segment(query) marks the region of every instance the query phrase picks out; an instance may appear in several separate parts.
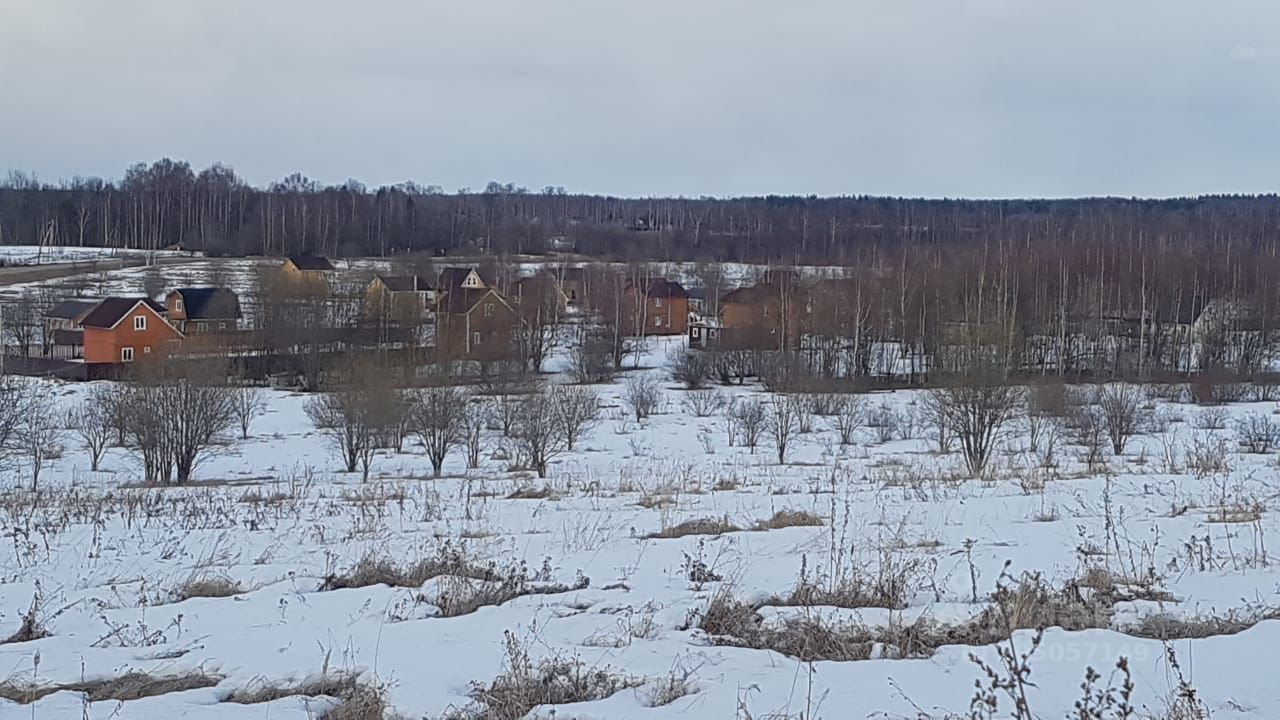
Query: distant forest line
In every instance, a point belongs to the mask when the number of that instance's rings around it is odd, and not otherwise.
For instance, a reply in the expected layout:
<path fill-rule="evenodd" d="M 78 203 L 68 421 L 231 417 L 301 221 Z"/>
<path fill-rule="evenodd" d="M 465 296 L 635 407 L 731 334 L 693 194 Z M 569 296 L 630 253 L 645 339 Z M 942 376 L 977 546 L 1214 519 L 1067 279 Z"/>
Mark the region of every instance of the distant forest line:
<path fill-rule="evenodd" d="M 129 167 L 120 181 L 78 178 L 51 186 L 14 171 L 0 186 L 0 244 L 50 244 L 155 249 L 176 245 L 213 254 L 383 256 L 412 252 L 439 254 L 539 254 L 551 247 L 572 248 L 582 255 L 622 260 L 722 261 L 853 266 L 891 262 L 907 247 L 948 249 L 980 247 L 1064 252 L 1091 247 L 1110 253 L 1127 248 L 1194 256 L 1213 262 L 1260 253 L 1273 255 L 1280 232 L 1280 196 L 1215 196 L 1161 200 L 1106 198 L 1047 200 L 967 200 L 867 197 L 621 198 L 567 193 L 555 186 L 536 191 L 494 181 L 482 190 L 445 193 L 441 188 L 410 183 L 371 188 L 355 181 L 326 187 L 297 173 L 263 188 L 249 185 L 223 164 L 196 171 L 188 163 L 166 159 Z"/>

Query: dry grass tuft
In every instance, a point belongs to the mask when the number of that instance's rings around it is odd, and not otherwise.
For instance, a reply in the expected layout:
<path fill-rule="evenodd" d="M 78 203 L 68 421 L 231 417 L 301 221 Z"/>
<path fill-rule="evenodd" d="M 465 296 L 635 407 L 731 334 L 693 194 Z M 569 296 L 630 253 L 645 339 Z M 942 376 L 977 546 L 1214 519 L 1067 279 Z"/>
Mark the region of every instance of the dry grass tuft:
<path fill-rule="evenodd" d="M 203 673 L 193 673 L 175 676 L 154 676 L 135 671 L 116 678 L 57 685 L 40 686 L 10 682 L 0 684 L 0 697 L 21 704 L 28 704 L 53 693 L 64 691 L 83 693 L 89 702 L 112 700 L 124 702 L 215 686 L 221 681 L 220 677 Z"/>
<path fill-rule="evenodd" d="M 507 495 L 505 499 L 522 499 L 551 500 L 558 499 L 559 496 L 548 486 L 538 487 L 529 486 L 520 488 Z"/>
<path fill-rule="evenodd" d="M 1243 610 L 1232 610 L 1222 616 L 1206 616 L 1190 618 L 1180 618 L 1166 614 L 1151 615 L 1144 618 L 1136 627 L 1126 628 L 1123 632 L 1133 636 L 1164 641 L 1203 638 L 1238 634 L 1264 621 L 1280 619 L 1280 608 L 1268 607 L 1250 607 Z"/>
<path fill-rule="evenodd" d="M 249 705 L 265 703 L 296 696 L 313 698 L 324 697 L 334 698 L 339 703 L 320 716 L 320 720 L 383 720 L 386 713 L 385 693 L 380 689 L 361 682 L 355 673 L 327 673 L 317 678 L 290 685 L 272 685 L 264 683 L 257 683 L 234 692 L 225 698 L 224 702 Z"/>
<path fill-rule="evenodd" d="M 194 576 L 186 581 L 183 585 L 174 591 L 173 596 L 175 602 L 179 602 L 194 598 L 222 598 L 234 596 L 245 592 L 239 582 L 224 576 Z"/>
<path fill-rule="evenodd" d="M 823 520 L 815 514 L 801 510 L 781 510 L 774 513 L 773 517 L 755 522 L 753 529 L 759 531 L 772 530 L 793 527 L 819 527 L 825 524 Z"/>
<path fill-rule="evenodd" d="M 443 720 L 519 720 L 526 717 L 535 707 L 595 701 L 604 699 L 624 689 L 637 687 L 643 683 L 640 679 L 616 674 L 605 668 L 591 668 L 575 657 L 554 656 L 534 662 L 521 642 L 509 631 L 505 634 L 507 655 L 504 672 L 488 684 L 474 683 L 471 694 L 474 705 L 446 712 Z"/>
<path fill-rule="evenodd" d="M 382 584 L 394 587 L 416 588 L 433 578 L 448 575 L 487 581 L 501 580 L 501 575 L 493 562 L 478 565 L 468 557 L 465 546 L 456 546 L 448 541 L 442 543 L 434 557 L 424 558 L 412 564 L 400 566 L 388 558 L 370 554 L 365 556 L 346 572 L 327 576 L 318 590 L 324 591 L 365 587 Z"/>
<path fill-rule="evenodd" d="M 720 518 L 700 518 L 691 520 L 672 526 L 666 527 L 659 531 L 645 536 L 648 539 L 674 539 L 688 536 L 701 535 L 718 535 L 742 530 L 729 521 L 727 516 Z"/>

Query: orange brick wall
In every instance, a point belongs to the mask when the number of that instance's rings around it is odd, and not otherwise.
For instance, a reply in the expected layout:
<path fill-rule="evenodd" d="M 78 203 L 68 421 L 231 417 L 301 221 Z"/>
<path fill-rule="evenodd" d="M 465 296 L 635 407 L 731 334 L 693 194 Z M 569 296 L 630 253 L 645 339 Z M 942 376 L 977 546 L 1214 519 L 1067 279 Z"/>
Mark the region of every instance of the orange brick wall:
<path fill-rule="evenodd" d="M 140 361 L 150 355 L 167 353 L 170 341 L 182 337 L 165 320 L 149 310 L 140 306 L 135 308 L 113 329 L 108 329 L 88 327 L 84 328 L 84 361 L 90 363 L 120 363 L 122 348 L 134 347 L 134 361 Z M 134 330 L 134 317 L 140 315 L 147 317 L 147 328 L 143 330 Z M 149 355 L 146 348 L 152 348 Z"/>

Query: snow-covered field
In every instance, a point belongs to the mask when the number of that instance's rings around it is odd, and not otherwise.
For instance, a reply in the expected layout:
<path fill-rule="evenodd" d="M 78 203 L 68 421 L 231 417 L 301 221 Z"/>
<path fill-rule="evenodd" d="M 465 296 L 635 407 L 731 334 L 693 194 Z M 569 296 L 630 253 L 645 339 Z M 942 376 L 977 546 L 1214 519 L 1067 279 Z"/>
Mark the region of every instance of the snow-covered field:
<path fill-rule="evenodd" d="M 148 251 L 116 248 L 61 246 L 48 246 L 0 245 L 0 263 L 7 265 L 27 265 L 92 261 L 97 260 L 142 257 L 182 257 L 190 254 L 176 251 Z"/>
<path fill-rule="evenodd" d="M 487 685 L 527 654 L 534 669 L 547 657 L 616 676 L 620 689 L 605 699 L 533 711 L 537 717 L 880 718 L 964 715 L 982 672 L 969 653 L 997 665 L 996 647 L 955 644 L 900 660 L 891 647 L 871 647 L 868 659 L 804 661 L 769 649 L 718 642 L 698 626 L 714 596 L 751 602 L 766 629 L 821 621 L 826 638 L 855 625 L 902 627 L 922 617 L 961 624 L 987 609 L 999 579 L 1036 571 L 1054 589 L 1099 568 L 1121 578 L 1150 577 L 1148 599 L 1118 599 L 1106 629 L 1048 630 L 1032 658 L 1029 697 L 1037 717 L 1065 717 L 1090 666 L 1109 679 L 1118 657 L 1128 657 L 1135 705 L 1158 718 L 1179 702 L 1179 681 L 1162 642 L 1126 632 L 1147 615 L 1248 617 L 1280 604 L 1280 580 L 1268 553 L 1280 543 L 1269 507 L 1276 502 L 1276 456 L 1238 452 L 1231 421 L 1216 431 L 1194 406 L 1155 402 L 1165 432 L 1141 434 L 1103 470 L 1083 468 L 1080 449 L 1060 441 L 1057 468 L 1042 469 L 1019 424 L 1002 436 L 994 480 L 964 479 L 958 454 L 938 454 L 927 427 L 885 442 L 868 426 L 842 447 L 829 419 L 818 417 L 778 465 L 768 439 L 755 451 L 727 446 L 724 416 L 694 417 L 660 368 L 671 343 L 655 342 L 644 360 L 665 383 L 662 411 L 638 424 L 624 407 L 622 381 L 600 388 L 605 417 L 576 450 L 556 457 L 545 480 L 507 467 L 494 431 L 481 470 L 467 471 L 461 451 L 448 457 L 444 479 L 435 479 L 420 448 L 378 455 L 369 482 L 343 472 L 304 414 L 305 396 L 275 392 L 247 441 L 231 440 L 199 467 L 195 487 L 132 488 L 140 473 L 128 450 L 113 448 L 96 474 L 74 442 L 42 475 L 42 493 L 32 496 L 21 468 L 10 472 L 0 507 L 7 548 L 0 555 L 0 639 L 17 632 L 36 597 L 44 639 L 0 644 L 0 678 L 22 704 L 0 699 L 0 718 L 311 718 L 336 702 L 322 697 L 260 695 L 258 704 L 230 703 L 236 694 L 347 673 L 384 690 L 391 710 L 406 718 L 433 717 L 473 705 L 474 682 Z M 1280 638 L 1280 621 L 1247 622 L 1239 633 L 1171 642 L 1185 679 L 1214 718 L 1280 717 L 1280 691 L 1267 658 Z M 465 612 L 443 609 L 487 583 L 446 574 L 414 587 L 371 586 L 320 590 L 370 557 L 406 567 L 426 558 L 459 557 L 543 591 Z M 905 609 L 783 606 L 798 581 L 858 572 L 902 578 Z M 33 689 L 118 678 L 133 672 L 166 678 L 196 675 L 206 687 L 158 687 L 126 702 L 68 690 L 42 695 Z M 225 580 L 239 587 L 233 596 L 177 599 L 192 580 Z M 917 412 L 918 392 L 866 395 L 866 408 Z M 1188 466 L 1221 437 L 1230 469 L 1197 474 Z M 654 537 L 695 518 L 728 521 L 736 530 Z M 754 529 L 782 511 L 804 511 L 822 525 Z M 1274 402 L 1228 406 L 1230 416 L 1274 412 Z M 69 406 L 89 387 L 65 384 L 57 392 Z M 751 385 L 721 390 L 732 396 L 763 395 Z M 1014 642 L 1025 653 L 1035 633 L 1019 630 Z"/>

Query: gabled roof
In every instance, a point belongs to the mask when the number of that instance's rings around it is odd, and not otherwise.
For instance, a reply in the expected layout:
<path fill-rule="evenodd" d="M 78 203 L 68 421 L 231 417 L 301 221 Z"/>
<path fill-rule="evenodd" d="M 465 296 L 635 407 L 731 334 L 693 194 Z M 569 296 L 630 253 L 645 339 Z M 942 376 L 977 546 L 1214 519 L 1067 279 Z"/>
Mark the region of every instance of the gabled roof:
<path fill-rule="evenodd" d="M 292 256 L 287 259 L 297 268 L 304 271 L 334 271 L 335 267 L 330 260 L 324 257 L 316 256 Z"/>
<path fill-rule="evenodd" d="M 440 272 L 439 288 L 442 292 L 462 287 L 463 283 L 473 271 L 486 286 L 491 284 L 488 279 L 484 278 L 476 268 L 464 267 L 447 267 Z"/>
<path fill-rule="evenodd" d="M 110 297 L 105 299 L 81 320 L 81 326 L 105 329 L 112 329 L 139 304 L 144 304 L 156 314 L 163 318 L 165 310 L 163 306 L 147 298 Z"/>
<path fill-rule="evenodd" d="M 193 320 L 221 320 L 242 318 L 238 295 L 227 288 L 180 288 L 171 292 L 181 296 L 183 303 L 183 310 L 187 318 Z"/>
<path fill-rule="evenodd" d="M 408 276 L 396 276 L 376 275 L 377 278 L 386 289 L 391 292 L 422 292 L 429 291 L 433 289 L 429 280 L 423 277 L 414 275 Z"/>
<path fill-rule="evenodd" d="M 649 298 L 689 298 L 688 292 L 677 282 L 668 280 L 664 278 L 656 278 L 644 283 L 639 284 L 644 288 L 644 295 Z M 634 282 L 628 280 L 628 287 L 633 289 L 637 286 Z"/>
<path fill-rule="evenodd" d="M 491 294 L 501 304 L 506 307 L 510 307 L 502 297 L 491 288 L 478 289 L 468 288 L 457 288 L 446 293 L 438 305 L 438 311 L 442 313 L 462 315 L 468 313 L 476 307 L 483 299 Z"/>
<path fill-rule="evenodd" d="M 91 311 L 99 304 L 99 300 L 82 299 L 64 300 L 53 306 L 45 313 L 45 317 L 72 320 L 78 320 Z"/>

